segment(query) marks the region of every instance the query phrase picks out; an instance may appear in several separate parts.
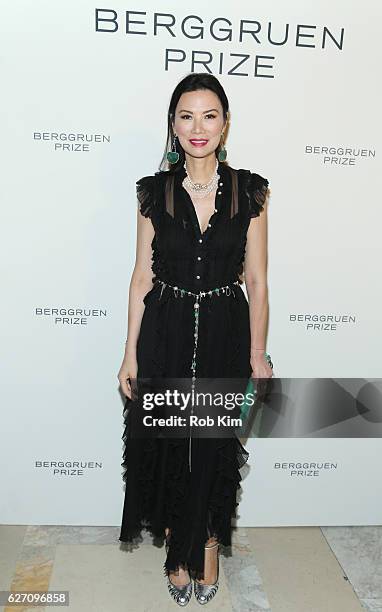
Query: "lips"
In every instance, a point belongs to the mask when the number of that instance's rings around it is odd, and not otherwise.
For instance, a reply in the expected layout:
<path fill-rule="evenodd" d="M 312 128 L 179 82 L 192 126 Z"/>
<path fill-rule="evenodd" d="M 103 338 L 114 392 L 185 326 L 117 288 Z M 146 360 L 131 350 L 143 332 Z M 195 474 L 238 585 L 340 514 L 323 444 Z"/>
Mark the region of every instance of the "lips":
<path fill-rule="evenodd" d="M 208 140 L 206 139 L 190 139 L 189 142 L 194 146 L 198 147 L 205 146 L 208 142 Z"/>

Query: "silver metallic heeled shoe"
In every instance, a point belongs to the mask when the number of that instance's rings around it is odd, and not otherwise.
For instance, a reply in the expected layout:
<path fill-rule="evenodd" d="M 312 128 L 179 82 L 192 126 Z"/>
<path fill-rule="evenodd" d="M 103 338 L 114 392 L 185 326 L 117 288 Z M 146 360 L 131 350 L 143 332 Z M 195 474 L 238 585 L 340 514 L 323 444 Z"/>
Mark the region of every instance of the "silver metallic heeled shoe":
<path fill-rule="evenodd" d="M 192 579 L 190 579 L 190 582 L 183 586 L 177 586 L 172 583 L 169 576 L 167 574 L 167 584 L 169 592 L 171 596 L 178 605 L 183 606 L 187 605 L 191 599 L 192 593 Z"/>
<path fill-rule="evenodd" d="M 216 582 L 211 585 L 207 584 L 201 584 L 196 580 L 194 580 L 194 589 L 195 597 L 200 604 L 205 604 L 211 600 L 215 596 L 218 589 L 219 583 L 219 543 L 217 543 L 212 546 L 206 546 L 205 549 L 210 548 L 214 548 L 218 547 L 217 556 L 217 577 Z"/>

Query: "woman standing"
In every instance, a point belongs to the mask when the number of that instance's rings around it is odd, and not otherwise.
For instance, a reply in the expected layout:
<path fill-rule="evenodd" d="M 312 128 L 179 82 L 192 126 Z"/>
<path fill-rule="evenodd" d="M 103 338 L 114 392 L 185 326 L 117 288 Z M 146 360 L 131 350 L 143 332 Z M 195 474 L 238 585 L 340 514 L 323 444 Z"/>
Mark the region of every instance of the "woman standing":
<path fill-rule="evenodd" d="M 218 586 L 218 546 L 231 544 L 231 518 L 236 516 L 236 495 L 241 479 L 239 469 L 250 456 L 235 435 L 227 438 L 156 437 L 138 438 L 134 433 L 136 412 L 131 409 L 140 398 L 134 395 L 133 381 L 161 377 L 191 378 L 193 388 L 200 377 L 271 378 L 272 369 L 266 358 L 265 347 L 268 306 L 266 266 L 267 262 L 267 179 L 249 170 L 232 168 L 227 164 L 224 143 L 229 111 L 228 99 L 218 79 L 210 74 L 196 73 L 187 76 L 176 86 L 169 105 L 167 146 L 160 170 L 137 181 L 137 242 L 136 261 L 130 284 L 128 316 L 128 337 L 123 361 L 118 377 L 126 398 L 123 465 L 126 490 L 120 537 L 120 541 L 131 542 L 146 528 L 156 537 L 165 538 L 167 555 L 164 567 L 170 594 L 179 605 L 186 605 L 192 595 L 192 583 L 198 603 L 207 603 L 216 593 Z M 244 274 L 249 303 L 240 287 Z"/>

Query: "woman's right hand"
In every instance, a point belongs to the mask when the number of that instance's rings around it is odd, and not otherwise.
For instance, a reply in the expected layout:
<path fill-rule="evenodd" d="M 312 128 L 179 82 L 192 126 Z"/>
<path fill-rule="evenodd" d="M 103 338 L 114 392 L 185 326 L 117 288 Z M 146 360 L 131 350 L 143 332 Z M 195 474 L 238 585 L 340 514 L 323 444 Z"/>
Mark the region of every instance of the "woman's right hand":
<path fill-rule="evenodd" d="M 118 379 L 120 383 L 124 395 L 130 399 L 132 399 L 131 381 L 136 381 L 138 368 L 137 361 L 136 353 L 127 353 L 122 363 L 120 370 L 118 374 Z"/>

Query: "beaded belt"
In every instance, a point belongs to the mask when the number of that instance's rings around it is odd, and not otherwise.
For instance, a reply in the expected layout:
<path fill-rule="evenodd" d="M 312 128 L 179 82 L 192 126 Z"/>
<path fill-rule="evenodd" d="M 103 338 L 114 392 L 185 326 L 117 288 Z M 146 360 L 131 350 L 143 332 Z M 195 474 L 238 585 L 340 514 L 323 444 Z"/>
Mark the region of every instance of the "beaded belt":
<path fill-rule="evenodd" d="M 192 383 L 191 387 L 192 399 L 191 415 L 193 414 L 194 396 L 194 392 L 196 376 L 195 377 L 197 363 L 196 361 L 198 340 L 199 324 L 199 312 L 200 302 L 202 298 L 207 297 L 211 298 L 213 294 L 220 296 L 220 294 L 227 296 L 233 295 L 235 298 L 236 296 L 233 285 L 239 285 L 239 281 L 234 281 L 231 285 L 227 285 L 206 291 L 200 291 L 197 293 L 181 288 L 177 286 L 173 286 L 157 278 L 156 282 L 160 283 L 162 287 L 159 299 L 161 299 L 163 291 L 166 286 L 172 288 L 175 297 L 181 296 L 182 298 L 186 295 L 190 295 L 196 298 L 194 304 L 194 345 L 193 356 L 191 365 L 192 377 Z M 189 445 L 189 470 L 191 473 L 191 431 L 190 429 Z M 190 422 L 190 427 L 191 429 L 191 420 Z"/>

